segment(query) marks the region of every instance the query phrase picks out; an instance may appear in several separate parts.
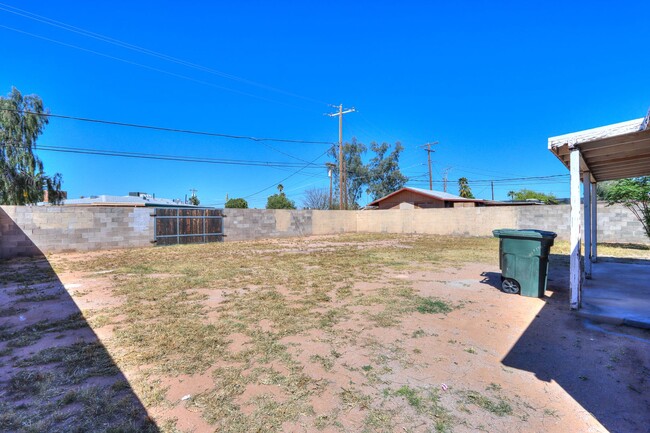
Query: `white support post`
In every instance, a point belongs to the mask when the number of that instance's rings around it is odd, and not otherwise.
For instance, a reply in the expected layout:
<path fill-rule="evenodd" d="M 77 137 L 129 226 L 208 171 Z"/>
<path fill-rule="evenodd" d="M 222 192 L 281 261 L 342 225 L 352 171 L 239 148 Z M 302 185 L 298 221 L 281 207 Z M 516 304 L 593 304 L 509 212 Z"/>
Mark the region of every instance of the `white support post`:
<path fill-rule="evenodd" d="M 583 203 L 584 211 L 583 209 L 584 219 L 584 245 L 585 251 L 583 260 L 584 266 L 585 278 L 591 279 L 592 273 L 591 250 L 592 246 L 591 242 L 592 228 L 591 203 L 591 175 L 588 171 L 583 173 Z"/>
<path fill-rule="evenodd" d="M 592 198 L 591 202 L 592 206 L 591 217 L 592 215 L 592 231 L 591 246 L 592 244 L 591 253 L 591 262 L 596 264 L 597 260 L 597 231 L 598 227 L 597 210 L 597 183 L 592 183 L 591 186 Z"/>
<path fill-rule="evenodd" d="M 581 205 L 580 200 L 580 162 L 581 156 L 578 148 L 572 148 L 570 152 L 570 188 L 571 206 L 570 265 L 570 306 L 573 310 L 580 308 L 581 298 L 582 273 L 581 268 L 581 232 L 580 209 Z"/>

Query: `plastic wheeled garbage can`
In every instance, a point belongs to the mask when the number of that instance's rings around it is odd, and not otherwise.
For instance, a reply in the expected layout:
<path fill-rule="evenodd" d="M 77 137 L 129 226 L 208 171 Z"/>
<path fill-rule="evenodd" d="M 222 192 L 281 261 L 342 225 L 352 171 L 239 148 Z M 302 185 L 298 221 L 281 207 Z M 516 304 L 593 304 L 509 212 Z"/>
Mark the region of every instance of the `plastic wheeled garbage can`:
<path fill-rule="evenodd" d="M 500 259 L 500 268 L 502 272 L 502 290 L 507 293 L 519 293 L 524 296 L 533 297 L 543 297 L 546 289 L 548 269 L 548 260 L 550 249 L 553 245 L 557 234 L 553 232 L 532 229 L 528 230 L 500 229 L 493 231 L 493 235 L 500 239 L 499 255 Z"/>

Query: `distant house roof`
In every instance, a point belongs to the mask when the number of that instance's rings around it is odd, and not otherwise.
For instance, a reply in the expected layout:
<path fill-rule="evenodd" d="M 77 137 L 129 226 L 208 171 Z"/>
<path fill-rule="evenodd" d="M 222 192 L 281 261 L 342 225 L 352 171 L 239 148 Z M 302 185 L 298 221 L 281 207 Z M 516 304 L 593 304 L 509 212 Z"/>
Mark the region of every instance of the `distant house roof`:
<path fill-rule="evenodd" d="M 139 196 L 124 196 L 101 195 L 97 196 L 93 196 L 76 199 L 65 199 L 62 204 L 68 206 L 110 206 L 133 207 L 143 207 L 147 206 L 162 207 L 186 207 L 193 208 L 197 207 L 190 204 L 186 204 L 179 200 L 160 198 L 155 198 L 143 195 Z"/>
<path fill-rule="evenodd" d="M 476 199 L 469 199 L 445 192 L 423 189 L 419 188 L 405 187 L 394 192 L 376 200 L 370 203 L 369 206 L 375 206 L 380 202 L 385 200 L 401 192 L 405 191 L 409 191 L 413 192 L 429 197 L 443 201 L 456 202 L 484 202 L 484 200 Z"/>

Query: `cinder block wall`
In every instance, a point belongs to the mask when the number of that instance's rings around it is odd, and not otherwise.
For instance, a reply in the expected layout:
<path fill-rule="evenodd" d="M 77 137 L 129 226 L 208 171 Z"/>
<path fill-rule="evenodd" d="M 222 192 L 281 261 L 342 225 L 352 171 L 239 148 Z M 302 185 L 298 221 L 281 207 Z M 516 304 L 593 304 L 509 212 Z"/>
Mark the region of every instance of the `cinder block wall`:
<path fill-rule="evenodd" d="M 226 235 L 226 241 L 248 240 L 270 238 L 303 236 L 312 235 L 312 210 L 278 210 L 256 209 L 225 209 L 224 228 L 224 232 Z"/>
<path fill-rule="evenodd" d="M 7 258 L 19 256 L 28 256 L 57 251 L 83 251 L 150 246 L 153 239 L 153 221 L 151 208 L 113 208 L 91 207 L 69 207 L 55 206 L 49 207 L 21 206 L 0 206 L 0 258 Z"/>
<path fill-rule="evenodd" d="M 598 242 L 627 243 L 643 243 L 650 244 L 650 239 L 646 236 L 642 225 L 634 216 L 631 211 L 621 205 L 608 206 L 602 202 L 597 205 L 598 225 Z M 569 240 L 570 236 L 570 205 L 557 205 L 553 206 L 537 206 L 515 207 L 517 214 L 516 228 L 533 228 L 552 231 L 558 233 L 558 239 Z M 584 230 L 584 216 L 581 208 L 581 223 Z"/>
<path fill-rule="evenodd" d="M 554 206 L 492 207 L 468 208 L 340 211 L 294 210 L 225 209 L 224 224 L 226 241 L 363 232 L 370 233 L 426 234 L 469 236 L 491 236 L 494 228 L 534 228 L 557 232 L 559 239 L 568 240 L 570 235 L 570 207 L 566 205 Z M 0 206 L 0 258 L 35 255 L 39 253 L 76 250 L 81 251 L 152 246 L 154 223 L 151 208 L 52 207 L 14 206 Z M 607 207 L 599 203 L 598 210 L 599 217 L 598 242 L 643 243 L 650 244 L 641 224 L 630 211 L 621 206 Z"/>

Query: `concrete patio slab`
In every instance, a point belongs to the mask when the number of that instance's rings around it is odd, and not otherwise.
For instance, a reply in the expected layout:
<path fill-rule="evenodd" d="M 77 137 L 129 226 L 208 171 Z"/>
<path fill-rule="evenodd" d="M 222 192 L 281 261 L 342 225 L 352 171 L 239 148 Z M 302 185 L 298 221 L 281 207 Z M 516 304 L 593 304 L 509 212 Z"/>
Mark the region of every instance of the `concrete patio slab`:
<path fill-rule="evenodd" d="M 586 281 L 583 290 L 582 308 L 579 310 L 579 314 L 598 322 L 616 324 L 623 324 L 641 328 L 650 329 L 650 262 L 636 259 L 633 263 L 617 261 L 610 261 L 606 259 L 593 265 L 592 278 Z"/>

